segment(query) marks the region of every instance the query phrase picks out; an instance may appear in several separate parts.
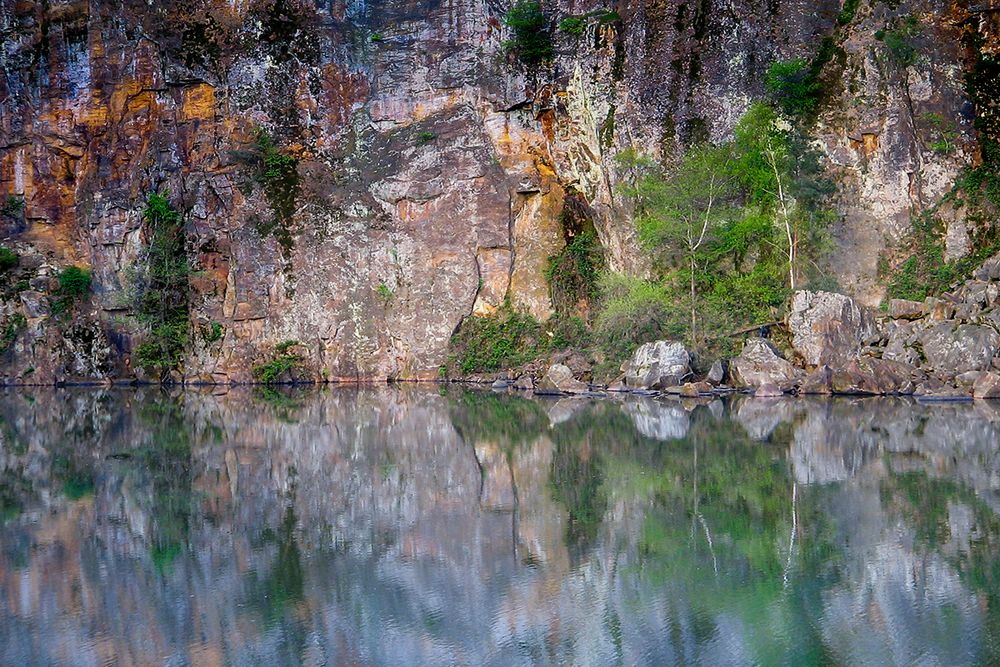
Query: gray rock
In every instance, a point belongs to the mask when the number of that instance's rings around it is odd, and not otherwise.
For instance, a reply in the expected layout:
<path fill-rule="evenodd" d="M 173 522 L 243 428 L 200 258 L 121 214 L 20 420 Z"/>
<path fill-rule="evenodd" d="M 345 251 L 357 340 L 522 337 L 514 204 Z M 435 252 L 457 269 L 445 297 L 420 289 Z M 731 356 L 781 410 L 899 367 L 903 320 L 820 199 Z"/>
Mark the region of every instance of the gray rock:
<path fill-rule="evenodd" d="M 587 384 L 576 379 L 569 367 L 561 364 L 553 364 L 539 383 L 535 391 L 541 394 L 579 394 L 586 393 L 589 389 Z"/>
<path fill-rule="evenodd" d="M 620 369 L 625 373 L 625 383 L 629 388 L 652 389 L 663 389 L 680 385 L 690 373 L 690 355 L 682 343 L 668 341 L 658 341 L 642 345 Z"/>
<path fill-rule="evenodd" d="M 1000 334 L 990 327 L 968 324 L 955 326 L 949 322 L 926 329 L 919 337 L 927 367 L 935 370 L 957 374 L 975 370 L 988 370 L 1000 344 Z"/>
<path fill-rule="evenodd" d="M 986 372 L 981 374 L 974 384 L 972 389 L 973 397 L 980 399 L 1000 399 L 1000 373 L 994 372 Z"/>
<path fill-rule="evenodd" d="M 809 394 L 828 395 L 832 393 L 832 369 L 828 366 L 824 365 L 817 368 L 804 379 L 799 389 L 799 394 Z"/>
<path fill-rule="evenodd" d="M 883 359 L 865 357 L 853 361 L 842 367 L 834 369 L 831 376 L 831 386 L 834 394 L 861 395 L 911 394 L 915 385 L 913 379 L 917 371 L 909 365 Z"/>
<path fill-rule="evenodd" d="M 512 385 L 514 389 L 525 391 L 532 391 L 535 387 L 533 379 L 530 375 L 525 374 L 518 378 Z"/>
<path fill-rule="evenodd" d="M 725 378 L 726 371 L 725 366 L 722 360 L 716 360 L 713 364 L 708 373 L 706 380 L 709 383 L 717 386 L 722 384 Z"/>
<path fill-rule="evenodd" d="M 753 396 L 760 398 L 777 397 L 783 396 L 785 392 L 777 385 L 772 383 L 766 383 L 757 388 Z"/>
<path fill-rule="evenodd" d="M 792 345 L 809 366 L 845 363 L 857 357 L 863 343 L 877 333 L 875 321 L 870 312 L 848 296 L 829 292 L 798 291 L 793 295 L 787 323 L 792 335 Z"/>
<path fill-rule="evenodd" d="M 792 388 L 798 381 L 802 375 L 801 371 L 784 359 L 770 343 L 762 338 L 750 338 L 745 344 L 742 353 L 730 362 L 730 374 L 733 384 L 738 387 L 755 389 L 767 384 L 777 385 L 785 390 Z"/>
<path fill-rule="evenodd" d="M 924 315 L 924 303 L 922 302 L 899 299 L 891 299 L 889 306 L 889 313 L 892 318 L 897 319 L 908 319 L 906 320 L 918 319 Z"/>

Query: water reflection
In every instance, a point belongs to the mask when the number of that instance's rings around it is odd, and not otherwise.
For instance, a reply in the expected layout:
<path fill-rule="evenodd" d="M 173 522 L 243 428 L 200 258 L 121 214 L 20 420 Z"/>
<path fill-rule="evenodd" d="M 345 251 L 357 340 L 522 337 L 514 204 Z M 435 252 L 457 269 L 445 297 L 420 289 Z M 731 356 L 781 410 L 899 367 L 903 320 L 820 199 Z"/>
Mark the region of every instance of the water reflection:
<path fill-rule="evenodd" d="M 0 665 L 433 664 L 501 665 L 1000 664 L 1000 404 L 923 405 L 896 399 L 655 402 L 650 399 L 533 401 L 495 393 L 411 388 L 341 389 L 296 393 L 251 391 L 169 393 L 150 390 L 67 390 L 0 393 Z"/>

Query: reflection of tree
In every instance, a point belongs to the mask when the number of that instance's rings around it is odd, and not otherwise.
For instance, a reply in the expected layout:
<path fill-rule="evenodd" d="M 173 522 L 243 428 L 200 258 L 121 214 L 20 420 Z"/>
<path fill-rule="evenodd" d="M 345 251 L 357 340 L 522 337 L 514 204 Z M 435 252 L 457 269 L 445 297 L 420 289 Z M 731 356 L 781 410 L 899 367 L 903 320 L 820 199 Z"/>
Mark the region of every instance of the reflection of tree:
<path fill-rule="evenodd" d="M 270 625 L 281 620 L 287 606 L 303 599 L 304 579 L 300 550 L 296 540 L 297 518 L 294 511 L 294 496 L 286 510 L 284 518 L 277 533 L 267 529 L 263 536 L 265 544 L 273 544 L 275 553 L 272 567 L 265 573 L 252 572 L 248 598 L 249 604 L 258 609 L 263 619 Z"/>
<path fill-rule="evenodd" d="M 555 428 L 552 435 L 554 446 L 551 468 L 550 484 L 553 498 L 565 507 L 569 516 L 565 539 L 569 546 L 584 549 L 591 545 L 596 538 L 598 529 L 607 509 L 608 500 L 604 485 L 604 478 L 602 454 L 608 447 L 614 437 L 614 431 L 607 429 L 607 423 L 595 418 L 594 409 L 587 409 Z"/>
<path fill-rule="evenodd" d="M 449 415 L 455 428 L 465 441 L 473 445 L 484 440 L 498 444 L 509 456 L 517 447 L 534 442 L 548 428 L 549 420 L 538 402 L 516 396 L 480 391 L 459 390 L 447 394 L 450 406 Z"/>
<path fill-rule="evenodd" d="M 191 427 L 184 415 L 181 401 L 163 394 L 139 405 L 137 417 L 140 423 L 151 431 L 149 441 L 133 453 L 136 474 L 146 480 L 152 496 L 151 514 L 152 524 L 152 539 L 151 550 L 154 563 L 161 569 L 173 562 L 187 544 L 192 508 Z"/>
<path fill-rule="evenodd" d="M 632 441 L 644 450 L 623 451 L 608 462 L 609 482 L 616 494 L 651 501 L 639 540 L 643 575 L 655 584 L 675 591 L 690 607 L 676 612 L 681 617 L 688 611 L 695 635 L 705 642 L 719 631 L 718 618 L 735 616 L 749 627 L 768 626 L 743 638 L 761 664 L 825 664 L 829 657 L 815 627 L 805 621 L 818 606 L 819 580 L 805 573 L 829 557 L 829 523 L 823 520 L 823 508 L 808 489 L 796 488 L 785 456 L 788 430 L 778 429 L 770 442 L 754 442 L 739 424 L 727 417 L 717 418 L 706 408 L 695 409 L 689 430 L 684 438 L 666 444 Z"/>
<path fill-rule="evenodd" d="M 1000 517 L 970 489 L 952 480 L 930 477 L 925 471 L 902 473 L 890 472 L 879 487 L 883 506 L 901 516 L 907 524 L 913 527 L 918 546 L 927 552 L 937 552 L 957 570 L 963 582 L 972 590 L 977 592 L 985 602 L 984 636 L 981 644 L 983 653 L 976 664 L 991 665 L 1000 664 Z M 960 508 L 968 510 L 972 516 L 961 532 L 954 529 L 948 515 Z"/>

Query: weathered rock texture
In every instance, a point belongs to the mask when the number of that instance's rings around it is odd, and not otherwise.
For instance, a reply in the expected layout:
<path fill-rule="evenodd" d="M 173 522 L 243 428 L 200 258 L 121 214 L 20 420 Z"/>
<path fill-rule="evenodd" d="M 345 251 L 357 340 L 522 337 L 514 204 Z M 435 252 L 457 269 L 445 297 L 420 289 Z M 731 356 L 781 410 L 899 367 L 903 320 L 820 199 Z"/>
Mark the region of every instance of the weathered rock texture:
<path fill-rule="evenodd" d="M 634 144 L 666 159 L 701 138 L 724 138 L 762 87 L 763 74 L 772 58 L 813 57 L 825 37 L 835 53 L 822 75 L 828 91 L 816 133 L 841 188 L 835 274 L 867 304 L 881 297 L 874 270 L 881 250 L 909 230 L 908 215 L 937 204 L 963 166 L 975 162 L 974 110 L 963 90 L 964 35 L 981 34 L 989 47 L 995 14 L 970 13 L 969 2 L 863 2 L 845 25 L 838 25 L 839 0 L 804 0 L 656 3 L 637 0 L 620 4 L 612 21 L 591 20 L 582 36 L 555 31 L 557 57 L 551 65 L 529 73 L 503 47 L 506 4 L 456 0 L 416 4 L 392 0 L 370 3 L 292 0 L 26 1 L 0 0 L 0 194 L 25 203 L 5 210 L 3 235 L 22 256 L 20 274 L 35 293 L 8 294 L 2 308 L 6 324 L 18 313 L 27 318 L 2 362 L 8 380 L 44 382 L 133 376 L 129 358 L 142 333 L 123 308 L 149 236 L 141 215 L 146 192 L 160 190 L 183 212 L 192 279 L 192 329 L 196 334 L 182 366 L 182 378 L 217 382 L 245 380 L 282 340 L 299 339 L 307 350 L 307 369 L 316 378 L 432 377 L 445 359 L 449 336 L 466 315 L 491 312 L 506 298 L 544 319 L 551 308 L 542 270 L 565 241 L 559 215 L 569 194 L 585 204 L 616 270 L 643 272 L 628 213 L 614 192 L 620 179 L 613 155 Z M 54 274 L 71 262 L 93 268 L 93 302 L 73 314 L 72 328 L 45 312 Z M 294 177 L 262 186 L 245 159 L 262 127 L 280 151 L 298 160 Z M 920 19 L 919 62 L 896 67 L 874 34 L 900 16 Z M 974 231 L 958 208 L 949 217 L 949 255 L 966 253 Z M 952 150 L 945 154 L 930 149 L 929 112 L 946 119 Z M 544 4 L 553 20 L 606 7 L 598 2 Z M 222 324 L 221 340 L 196 335 Z"/>

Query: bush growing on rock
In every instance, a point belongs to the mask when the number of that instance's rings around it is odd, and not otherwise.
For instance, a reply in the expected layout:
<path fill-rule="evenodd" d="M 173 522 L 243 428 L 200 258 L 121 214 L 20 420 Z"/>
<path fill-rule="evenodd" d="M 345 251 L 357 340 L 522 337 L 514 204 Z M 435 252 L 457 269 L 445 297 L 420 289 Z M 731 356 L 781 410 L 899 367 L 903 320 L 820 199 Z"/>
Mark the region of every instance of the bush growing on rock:
<path fill-rule="evenodd" d="M 504 15 L 503 23 L 513 31 L 513 37 L 505 43 L 505 47 L 516 54 L 523 63 L 529 66 L 536 66 L 553 58 L 553 46 L 547 20 L 539 3 L 528 0 L 520 0 Z"/>
<path fill-rule="evenodd" d="M 91 282 L 91 276 L 90 272 L 77 266 L 71 266 L 62 270 L 58 276 L 59 288 L 61 295 L 74 300 L 85 296 L 89 290 Z"/>
<path fill-rule="evenodd" d="M 0 272 L 5 272 L 17 266 L 19 259 L 18 254 L 14 252 L 6 247 L 0 245 Z"/>

